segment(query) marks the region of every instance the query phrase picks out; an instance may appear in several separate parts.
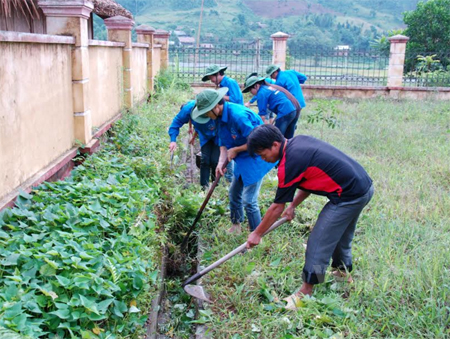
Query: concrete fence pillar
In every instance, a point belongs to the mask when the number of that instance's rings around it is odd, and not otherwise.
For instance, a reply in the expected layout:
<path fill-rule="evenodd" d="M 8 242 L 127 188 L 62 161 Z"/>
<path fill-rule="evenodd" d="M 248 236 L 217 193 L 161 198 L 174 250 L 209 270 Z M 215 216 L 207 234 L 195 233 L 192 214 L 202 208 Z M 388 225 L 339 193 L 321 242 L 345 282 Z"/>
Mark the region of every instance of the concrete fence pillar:
<path fill-rule="evenodd" d="M 146 43 L 150 45 L 147 51 L 147 87 L 149 92 L 152 92 L 154 88 L 154 78 L 153 69 L 154 55 L 153 51 L 154 43 L 154 36 L 155 30 L 153 27 L 146 25 L 141 25 L 137 27 L 136 26 L 137 40 L 140 43 Z"/>
<path fill-rule="evenodd" d="M 403 76 L 405 57 L 406 46 L 408 39 L 410 38 L 402 35 L 396 35 L 387 39 L 390 41 L 390 52 L 388 74 L 388 78 L 387 87 L 401 87 L 403 84 Z"/>
<path fill-rule="evenodd" d="M 161 69 L 165 69 L 168 67 L 169 63 L 169 39 L 170 33 L 164 30 L 158 29 L 157 29 L 154 34 L 154 40 L 155 44 L 160 44 L 161 46 Z"/>
<path fill-rule="evenodd" d="M 90 75 L 89 64 L 88 20 L 93 9 L 93 5 L 91 1 L 83 0 L 60 1 L 52 0 L 43 0 L 38 2 L 39 7 L 41 7 L 46 17 L 46 22 L 47 34 L 56 35 L 70 35 L 75 37 L 75 45 L 72 51 L 72 87 L 73 99 L 74 121 L 74 137 L 86 145 L 92 138 L 92 121 L 89 100 L 89 79 Z"/>
<path fill-rule="evenodd" d="M 273 40 L 273 52 L 272 63 L 280 66 L 281 70 L 285 70 L 286 64 L 287 44 L 287 40 L 290 36 L 287 34 L 282 32 L 278 32 L 276 33 L 271 35 L 271 39 Z"/>
<path fill-rule="evenodd" d="M 124 104 L 125 108 L 133 108 L 133 90 L 131 84 L 131 76 L 132 70 L 131 66 L 132 50 L 132 36 L 131 31 L 134 25 L 134 20 L 121 16 L 115 16 L 103 20 L 108 31 L 108 41 L 121 42 L 125 43 L 123 50 L 123 78 Z"/>

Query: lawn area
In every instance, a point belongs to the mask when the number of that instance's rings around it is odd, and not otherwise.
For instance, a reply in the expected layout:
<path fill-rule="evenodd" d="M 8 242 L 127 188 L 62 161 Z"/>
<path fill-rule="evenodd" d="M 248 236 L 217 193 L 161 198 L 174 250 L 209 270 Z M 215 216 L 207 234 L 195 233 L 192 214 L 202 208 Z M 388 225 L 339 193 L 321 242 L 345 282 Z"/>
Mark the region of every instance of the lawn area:
<path fill-rule="evenodd" d="M 201 314 L 200 321 L 206 323 L 213 338 L 420 338 L 448 338 L 450 334 L 449 319 L 450 304 L 449 273 L 450 251 L 450 109 L 447 102 L 396 101 L 379 99 L 375 100 L 338 102 L 337 126 L 333 129 L 319 123 L 307 124 L 307 115 L 315 112 L 318 104 L 311 101 L 303 112 L 297 133 L 312 135 L 331 143 L 353 157 L 363 165 L 374 181 L 375 195 L 360 219 L 353 244 L 355 282 L 351 284 L 336 282 L 329 275 L 324 284 L 318 286 L 312 298 L 306 298 L 297 312 L 284 310 L 279 300 L 296 291 L 300 286 L 306 241 L 311 227 L 326 199 L 312 196 L 297 208 L 296 219 L 290 224 L 284 225 L 265 238 L 262 244 L 244 255 L 238 255 L 204 277 L 203 282 L 213 301 Z M 200 231 L 205 251 L 201 262 L 205 267 L 246 241 L 246 234 L 230 237 L 225 231 L 229 226 L 228 218 L 211 218 L 210 223 Z M 260 205 L 264 211 L 273 199 L 277 182 L 274 171 L 265 178 L 260 197 Z M 221 198 L 225 199 L 227 193 L 223 189 Z"/>
<path fill-rule="evenodd" d="M 238 255 L 204 277 L 203 283 L 213 302 L 196 314 L 194 300 L 182 291 L 181 282 L 192 273 L 191 261 L 179 262 L 179 275 L 169 277 L 165 283 L 170 296 L 164 301 L 171 320 L 159 328 L 160 333 L 172 338 L 191 338 L 196 323 L 207 325 L 211 338 L 426 338 L 449 338 L 450 186 L 450 107 L 446 102 L 409 102 L 378 99 L 363 101 L 309 101 L 302 115 L 298 133 L 312 135 L 331 143 L 359 161 L 374 180 L 375 196 L 360 218 L 354 242 L 354 285 L 336 282 L 330 277 L 316 289 L 313 297 L 305 299 L 296 312 L 284 310 L 281 300 L 300 287 L 306 240 L 317 216 L 326 199 L 312 196 L 298 208 L 296 218 L 267 236 L 261 245 L 242 255 Z M 66 181 L 44 184 L 30 194 L 22 193 L 15 208 L 0 212 L 0 338 L 47 338 L 142 339 L 152 299 L 158 292 L 158 268 L 163 245 L 174 257 L 206 194 L 196 185 L 187 184 L 184 157 L 188 150 L 180 142 L 171 167 L 167 129 L 181 105 L 194 96 L 168 75 L 157 79 L 159 89 L 150 103 L 137 107 L 114 126 L 100 152 L 86 159 Z M 230 226 L 227 208 L 227 184 L 221 184 L 214 193 L 197 228 L 202 251 L 200 263 L 207 266 L 247 240 L 246 235 L 230 236 L 224 231 Z M 274 197 L 277 181 L 275 170 L 265 178 L 260 197 L 260 206 L 264 213 Z M 324 122 L 308 123 L 308 117 L 326 117 L 335 107 L 341 112 L 335 110 L 336 126 L 333 130 Z M 179 136 L 186 137 L 186 125 Z M 22 335 L 12 337 L 12 331 Z"/>

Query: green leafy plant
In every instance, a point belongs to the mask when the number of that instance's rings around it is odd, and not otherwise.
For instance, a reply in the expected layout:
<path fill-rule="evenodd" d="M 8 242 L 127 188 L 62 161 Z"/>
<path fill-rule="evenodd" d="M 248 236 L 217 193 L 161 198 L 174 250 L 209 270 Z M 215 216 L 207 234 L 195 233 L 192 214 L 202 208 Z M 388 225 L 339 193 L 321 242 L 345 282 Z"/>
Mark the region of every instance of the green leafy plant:
<path fill-rule="evenodd" d="M 436 54 L 432 54 L 434 55 L 422 56 L 424 55 L 418 55 L 417 58 L 418 63 L 416 67 L 416 70 L 418 74 L 430 72 L 443 68 L 442 67 L 441 63 L 440 65 L 440 60 L 435 60 L 436 56 Z"/>
<path fill-rule="evenodd" d="M 312 100 L 318 105 L 315 108 L 314 112 L 307 115 L 307 122 L 310 124 L 316 124 L 316 123 L 320 124 L 320 136 L 323 140 L 324 129 L 326 124 L 329 128 L 334 129 L 338 123 L 337 116 L 342 112 L 338 109 L 337 105 L 340 101 L 334 101 L 314 99 L 316 100 Z"/>

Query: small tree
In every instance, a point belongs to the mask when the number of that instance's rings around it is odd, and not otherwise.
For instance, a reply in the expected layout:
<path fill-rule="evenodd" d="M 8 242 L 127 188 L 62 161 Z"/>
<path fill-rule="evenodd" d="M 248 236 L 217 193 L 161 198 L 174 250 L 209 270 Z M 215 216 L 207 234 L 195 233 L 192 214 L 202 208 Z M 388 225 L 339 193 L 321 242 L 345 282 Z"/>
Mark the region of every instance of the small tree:
<path fill-rule="evenodd" d="M 338 122 L 337 117 L 341 112 L 337 105 L 341 101 L 333 100 L 328 100 L 316 99 L 312 101 L 317 102 L 317 106 L 312 114 L 307 115 L 307 123 L 312 124 L 319 123 L 321 127 L 320 131 L 321 135 L 321 139 L 323 139 L 325 124 L 330 128 L 334 129 Z"/>

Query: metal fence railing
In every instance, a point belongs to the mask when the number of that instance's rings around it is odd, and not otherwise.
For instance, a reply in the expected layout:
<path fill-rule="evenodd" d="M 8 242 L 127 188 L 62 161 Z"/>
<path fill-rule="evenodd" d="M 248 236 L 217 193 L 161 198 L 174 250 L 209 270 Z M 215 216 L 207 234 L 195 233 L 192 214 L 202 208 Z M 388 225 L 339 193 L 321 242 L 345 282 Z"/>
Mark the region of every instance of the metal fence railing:
<path fill-rule="evenodd" d="M 450 52 L 431 53 L 429 52 L 425 53 L 420 51 L 409 50 L 407 49 L 405 56 L 405 67 L 403 79 L 403 85 L 407 87 L 450 87 Z"/>
<path fill-rule="evenodd" d="M 307 85 L 348 86 L 386 86 L 388 81 L 389 55 L 376 50 L 331 49 L 323 50 L 314 49 L 308 50 L 304 49 L 300 50 L 288 49 L 286 57 L 286 69 L 294 69 L 304 74 L 308 77 Z M 272 63 L 273 52 L 271 48 L 262 48 L 257 44 L 247 45 L 235 44 L 217 45 L 211 48 L 179 47 L 171 46 L 169 52 L 170 58 L 169 62 L 171 71 L 188 83 L 200 82 L 208 66 L 215 64 L 228 67 L 226 74 L 242 84 L 249 73 L 254 72 L 264 75 L 266 67 Z M 403 84 L 408 87 L 450 87 L 450 52 L 442 53 L 423 53 L 406 50 Z"/>
<path fill-rule="evenodd" d="M 389 62 L 389 55 L 383 55 L 379 51 L 371 50 L 362 50 L 342 49 L 344 50 L 332 49 L 316 50 L 289 50 L 288 53 L 286 68 L 294 69 L 308 76 L 308 84 L 323 85 L 367 86 L 386 86 Z"/>
<path fill-rule="evenodd" d="M 265 73 L 265 68 L 272 63 L 272 50 L 260 48 L 256 45 L 224 45 L 211 48 L 199 47 L 201 48 L 189 47 L 175 47 L 171 46 L 169 50 L 169 63 L 171 71 L 175 73 L 179 77 L 189 83 L 200 82 L 202 77 L 205 73 L 206 68 L 212 64 L 216 64 L 220 66 L 227 66 L 226 75 L 231 77 L 240 83 L 244 82 L 246 75 L 252 72 Z"/>

